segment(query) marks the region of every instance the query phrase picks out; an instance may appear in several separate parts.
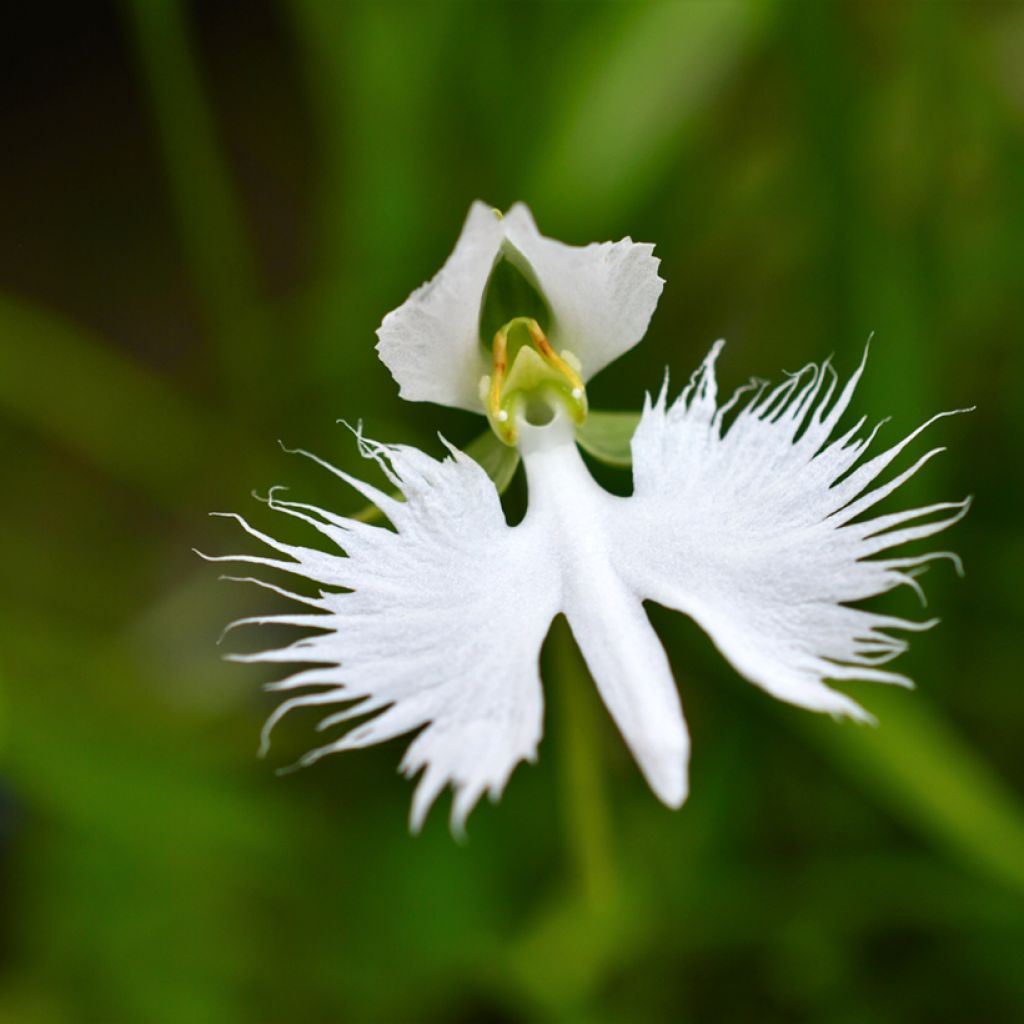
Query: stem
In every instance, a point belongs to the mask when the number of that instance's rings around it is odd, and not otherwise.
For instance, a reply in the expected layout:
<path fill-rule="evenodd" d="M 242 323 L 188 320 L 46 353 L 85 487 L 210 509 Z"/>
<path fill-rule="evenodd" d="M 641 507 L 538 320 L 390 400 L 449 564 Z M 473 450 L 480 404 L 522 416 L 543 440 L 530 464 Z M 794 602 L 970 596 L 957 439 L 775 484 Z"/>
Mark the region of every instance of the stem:
<path fill-rule="evenodd" d="M 588 908 L 595 913 L 608 909 L 614 901 L 616 886 L 614 863 L 611 846 L 611 824 L 604 789 L 596 702 L 587 691 L 589 676 L 565 620 L 559 617 L 554 626 L 554 656 L 563 730 L 563 748 L 561 752 L 562 780 L 566 834 L 576 877 Z"/>

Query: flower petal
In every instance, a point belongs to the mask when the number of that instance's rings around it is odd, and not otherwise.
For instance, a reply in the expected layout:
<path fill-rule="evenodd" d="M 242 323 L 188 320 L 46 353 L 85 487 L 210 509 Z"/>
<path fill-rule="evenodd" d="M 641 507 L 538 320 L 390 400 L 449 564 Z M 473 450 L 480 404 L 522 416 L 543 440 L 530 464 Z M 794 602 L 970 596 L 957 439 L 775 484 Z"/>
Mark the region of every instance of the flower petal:
<path fill-rule="evenodd" d="M 656 796 L 671 808 L 680 808 L 688 794 L 689 738 L 675 681 L 665 652 L 636 594 L 629 590 L 608 565 L 584 566 L 570 577 L 572 585 L 566 597 L 566 615 L 573 634 L 603 700 Z"/>
<path fill-rule="evenodd" d="M 689 740 L 677 690 L 664 650 L 644 612 L 640 596 L 626 584 L 614 563 L 614 551 L 619 533 L 618 518 L 626 502 L 603 491 L 591 478 L 573 441 L 573 427 L 561 407 L 551 422 L 542 428 L 520 421 L 520 445 L 528 475 L 530 502 L 523 529 L 537 534 L 549 544 L 549 559 L 557 564 L 563 588 L 560 604 L 605 704 L 656 795 L 670 807 L 679 807 L 686 798 Z"/>
<path fill-rule="evenodd" d="M 741 674 L 782 700 L 814 710 L 863 719 L 871 717 L 853 701 L 825 685 L 824 679 L 862 679 L 910 686 L 907 678 L 879 667 L 907 646 L 892 631 L 918 630 L 930 626 L 848 606 L 903 584 L 920 591 L 911 570 L 940 555 L 869 561 L 869 557 L 895 545 L 939 532 L 966 513 L 967 502 L 934 506 L 865 521 L 855 519 L 911 476 L 937 449 L 886 484 L 867 490 L 922 428 L 875 458 L 859 462 L 875 433 L 859 438 L 861 422 L 835 439 L 831 438 L 863 370 L 863 363 L 832 403 L 838 379 L 830 366 L 810 366 L 773 389 L 749 385 L 723 406 L 717 406 L 714 363 L 722 345 L 719 341 L 679 397 L 668 405 L 664 388 L 654 405 L 648 401 L 633 440 L 634 496 L 623 519 L 619 565 L 642 595 L 694 617 Z M 737 410 L 728 428 L 722 421 L 728 411 Z"/>
<path fill-rule="evenodd" d="M 653 255 L 654 245 L 625 239 L 615 242 L 593 243 L 579 248 L 540 235 L 529 209 L 519 202 L 509 210 L 504 222 L 508 243 L 524 256 L 554 315 L 549 337 L 557 350 L 570 349 L 581 361 L 585 381 L 642 340 L 665 283 L 658 275 L 659 260 Z"/>
<path fill-rule="evenodd" d="M 505 226 L 499 213 L 481 201 L 473 203 L 453 252 L 435 277 L 412 293 L 402 305 L 387 315 L 378 330 L 377 351 L 399 385 L 401 397 L 413 401 L 427 401 L 482 412 L 478 386 L 481 377 L 490 371 L 478 333 L 481 304 L 487 281 L 498 258 L 505 235 Z"/>
<path fill-rule="evenodd" d="M 245 661 L 302 663 L 306 668 L 271 687 L 296 693 L 270 719 L 267 731 L 293 707 L 334 706 L 319 726 L 326 729 L 360 716 L 370 718 L 302 758 L 306 765 L 329 753 L 380 743 L 418 729 L 401 765 L 408 776 L 423 771 L 412 806 L 411 827 L 418 829 L 439 792 L 450 783 L 455 791 L 451 824 L 458 831 L 485 790 L 496 800 L 518 761 L 533 760 L 541 734 L 543 701 L 538 672 L 539 651 L 557 607 L 557 581 L 534 544 L 535 534 L 507 526 L 495 487 L 478 463 L 457 450 L 441 462 L 408 447 L 386 447 L 360 440 L 365 454 L 376 459 L 407 500 L 398 502 L 340 471 L 333 471 L 385 510 L 395 529 L 371 526 L 307 505 L 270 498 L 271 507 L 313 525 L 336 550 L 332 553 L 288 545 L 245 527 L 285 557 L 262 562 L 332 587 L 306 602 L 321 608 L 320 615 L 281 616 L 275 621 L 321 630 L 286 647 L 238 657 Z"/>
<path fill-rule="evenodd" d="M 478 382 L 491 368 L 479 335 L 481 306 L 489 276 L 501 255 L 511 260 L 541 291 L 551 311 L 550 337 L 557 350 L 570 349 L 581 362 L 585 380 L 637 343 L 644 334 L 664 284 L 657 272 L 659 261 L 653 255 L 653 245 L 634 243 L 629 239 L 577 247 L 541 236 L 527 207 L 516 203 L 504 218 L 485 203 L 475 201 L 453 251 L 435 278 L 414 291 L 402 305 L 387 315 L 378 330 L 378 353 L 400 386 L 401 397 L 415 401 L 427 401 L 482 412 Z"/>

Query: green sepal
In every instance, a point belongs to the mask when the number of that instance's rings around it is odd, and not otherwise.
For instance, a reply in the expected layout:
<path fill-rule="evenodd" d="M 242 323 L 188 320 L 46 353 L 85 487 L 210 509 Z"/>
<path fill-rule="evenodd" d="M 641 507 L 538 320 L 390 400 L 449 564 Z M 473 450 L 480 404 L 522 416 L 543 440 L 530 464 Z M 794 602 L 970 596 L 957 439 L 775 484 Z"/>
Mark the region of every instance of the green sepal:
<path fill-rule="evenodd" d="M 508 447 L 499 440 L 491 430 L 486 430 L 467 445 L 462 450 L 481 466 L 492 481 L 500 495 L 507 489 L 519 464 L 520 457 L 517 449 Z M 361 522 L 372 523 L 384 518 L 383 512 L 375 505 L 371 503 L 348 518 Z M 396 489 L 388 494 L 397 501 L 404 501 L 403 495 Z"/>
<path fill-rule="evenodd" d="M 631 440 L 641 417 L 639 413 L 627 412 L 608 412 L 592 410 L 577 428 L 576 437 L 579 444 L 587 453 L 600 461 L 613 466 L 627 468 L 632 466 Z"/>
<path fill-rule="evenodd" d="M 520 458 L 518 449 L 509 447 L 499 440 L 489 428 L 462 449 L 483 468 L 494 484 L 499 494 L 503 494 L 508 487 L 519 464 Z"/>

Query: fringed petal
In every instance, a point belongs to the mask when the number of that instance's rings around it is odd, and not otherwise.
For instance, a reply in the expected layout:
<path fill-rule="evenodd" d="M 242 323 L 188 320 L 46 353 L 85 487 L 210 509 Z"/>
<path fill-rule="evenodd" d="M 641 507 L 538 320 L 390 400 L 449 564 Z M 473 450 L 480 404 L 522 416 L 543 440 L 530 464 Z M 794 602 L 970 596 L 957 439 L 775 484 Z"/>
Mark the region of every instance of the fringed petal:
<path fill-rule="evenodd" d="M 874 433 L 860 437 L 860 425 L 833 438 L 863 370 L 863 362 L 832 403 L 836 380 L 830 366 L 810 366 L 774 389 L 747 387 L 719 408 L 714 366 L 722 344 L 718 342 L 678 399 L 669 404 L 664 388 L 655 403 L 649 400 L 633 439 L 634 497 L 623 505 L 620 568 L 642 596 L 687 613 L 698 621 L 740 673 L 780 699 L 811 709 L 864 720 L 870 717 L 855 702 L 824 684 L 826 679 L 859 679 L 910 686 L 906 677 L 879 668 L 907 646 L 890 631 L 923 629 L 932 624 L 881 616 L 849 605 L 905 584 L 920 593 L 913 569 L 934 558 L 955 557 L 944 551 L 914 558 L 870 559 L 889 548 L 938 533 L 965 515 L 969 502 L 945 503 L 864 520 L 860 516 L 907 481 L 939 448 L 885 484 L 875 482 L 924 427 L 877 456 L 861 461 Z"/>
<path fill-rule="evenodd" d="M 317 611 L 246 618 L 229 627 L 266 623 L 315 631 L 281 647 L 235 656 L 236 661 L 305 665 L 267 688 L 287 695 L 263 730 L 264 747 L 276 722 L 296 708 L 327 707 L 320 729 L 348 728 L 302 758 L 300 764 L 416 731 L 401 770 L 420 777 L 410 816 L 416 830 L 443 788 L 453 787 L 452 826 L 458 832 L 484 792 L 497 798 L 518 761 L 533 758 L 542 731 L 538 653 L 553 616 L 563 611 L 610 713 L 654 792 L 673 808 L 686 799 L 689 737 L 668 661 L 642 607 L 648 598 L 693 616 L 740 673 L 779 699 L 813 710 L 870 721 L 868 713 L 825 680 L 864 680 L 910 687 L 910 679 L 886 667 L 908 647 L 902 633 L 928 630 L 937 620 L 918 622 L 865 610 L 855 603 L 904 585 L 924 597 L 917 576 L 930 560 L 960 560 L 948 551 L 875 558 L 894 547 L 937 534 L 966 514 L 968 502 L 946 502 L 864 518 L 942 449 L 935 449 L 880 484 L 879 479 L 930 422 L 881 453 L 865 459 L 878 428 L 863 434 L 863 420 L 838 433 L 865 364 L 841 387 L 830 364 L 808 367 L 774 387 L 754 381 L 719 405 L 714 370 L 719 342 L 674 402 L 667 401 L 667 381 L 656 401 L 648 398 L 633 438 L 634 493 L 629 499 L 611 496 L 591 479 L 574 442 L 574 426 L 560 406 L 544 426 L 518 420 L 520 450 L 527 470 L 530 506 L 520 526 L 508 528 L 494 485 L 477 463 L 453 447 L 441 462 L 411 447 L 379 445 L 356 434 L 363 455 L 376 461 L 403 501 L 315 459 L 384 510 L 391 527 L 374 527 L 270 492 L 267 505 L 316 529 L 334 551 L 282 543 L 235 517 L 244 530 L 280 557 L 244 555 L 226 558 L 289 572 L 321 584 L 317 597 L 303 597 L 270 583 L 260 584 Z M 507 218 L 523 232 L 524 209 L 517 207 Z"/>
<path fill-rule="evenodd" d="M 411 448 L 382 446 L 360 439 L 364 454 L 378 461 L 406 499 L 392 502 L 388 510 L 393 529 L 357 523 L 313 506 L 281 501 L 272 491 L 269 507 L 307 521 L 339 549 L 331 552 L 281 543 L 236 517 L 246 531 L 284 557 L 280 560 L 239 555 L 239 560 L 283 569 L 326 586 L 317 599 L 297 598 L 323 613 L 254 617 L 234 625 L 268 622 L 317 630 L 284 647 L 233 656 L 236 661 L 312 665 L 267 688 L 290 693 L 264 729 L 264 747 L 275 724 L 293 709 L 321 706 L 331 710 L 320 725 L 330 729 L 357 717 L 365 720 L 301 758 L 308 765 L 329 753 L 370 745 L 418 730 L 401 765 L 407 776 L 421 774 L 412 809 L 412 828 L 419 829 L 432 802 L 448 784 L 455 790 L 451 824 L 457 832 L 483 793 L 497 799 L 517 762 L 534 758 L 543 725 L 538 653 L 557 606 L 557 581 L 531 543 L 530 534 L 507 526 L 494 486 L 476 462 L 456 450 L 441 462 Z M 362 491 L 362 482 L 338 473 Z"/>

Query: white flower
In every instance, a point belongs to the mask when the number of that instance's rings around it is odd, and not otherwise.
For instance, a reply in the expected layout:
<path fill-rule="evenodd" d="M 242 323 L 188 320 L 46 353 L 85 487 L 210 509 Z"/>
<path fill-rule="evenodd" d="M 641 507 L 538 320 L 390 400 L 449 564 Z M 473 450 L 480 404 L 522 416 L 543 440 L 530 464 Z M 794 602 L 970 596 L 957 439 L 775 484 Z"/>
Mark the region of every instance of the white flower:
<path fill-rule="evenodd" d="M 306 666 L 269 688 L 290 694 L 267 723 L 263 737 L 292 708 L 327 705 L 322 730 L 365 719 L 301 759 L 307 765 L 329 753 L 374 744 L 418 730 L 401 763 L 406 775 L 421 775 L 410 815 L 415 830 L 444 786 L 453 786 L 452 825 L 459 831 L 483 792 L 497 799 L 518 762 L 534 759 L 542 731 L 543 701 L 538 665 L 540 648 L 554 616 L 564 612 L 604 702 L 653 790 L 668 806 L 679 807 L 687 797 L 688 735 L 671 668 L 641 603 L 648 599 L 693 616 L 739 673 L 781 700 L 813 710 L 869 721 L 866 711 L 823 680 L 866 680 L 910 686 L 910 680 L 882 666 L 907 647 L 894 633 L 928 629 L 934 622 L 912 622 L 851 606 L 902 584 L 921 592 L 914 575 L 926 562 L 952 553 L 871 558 L 906 542 L 934 535 L 966 514 L 967 500 L 864 518 L 941 449 L 935 449 L 883 484 L 877 479 L 926 425 L 878 455 L 863 459 L 876 431 L 861 437 L 862 422 L 836 432 L 864 366 L 839 390 L 833 368 L 809 366 L 777 387 L 749 384 L 719 406 L 715 378 L 718 342 L 679 397 L 647 400 L 632 442 L 634 494 L 626 499 L 608 494 L 592 480 L 575 443 L 573 421 L 580 409 L 553 378 L 541 378 L 536 394 L 511 405 L 529 487 L 529 510 L 519 526 L 507 525 L 496 488 L 478 463 L 453 447 L 441 461 L 410 447 L 381 445 L 358 437 L 363 454 L 379 462 L 402 501 L 336 469 L 335 474 L 384 511 L 392 530 L 270 495 L 271 508 L 305 521 L 321 533 L 329 550 L 283 544 L 239 521 L 281 557 L 225 557 L 295 574 L 324 588 L 313 598 L 263 584 L 312 608 L 312 612 L 244 620 L 286 624 L 318 631 L 283 648 L 236 656 L 241 661 L 290 663 Z M 477 383 L 489 368 L 475 332 L 488 272 L 508 244 L 523 254 L 552 311 L 552 329 L 586 376 L 636 342 L 661 290 L 650 249 L 627 242 L 575 249 L 541 238 L 521 205 L 502 221 L 475 205 L 455 252 L 440 274 L 383 323 L 380 349 L 407 396 L 481 408 Z"/>
<path fill-rule="evenodd" d="M 378 332 L 378 353 L 399 384 L 401 397 L 416 401 L 430 401 L 480 412 L 479 383 L 493 368 L 479 338 L 481 306 L 488 281 L 497 262 L 504 258 L 541 291 L 551 310 L 550 340 L 555 349 L 571 351 L 584 382 L 636 344 L 644 334 L 664 284 L 657 273 L 658 261 L 653 255 L 653 245 L 633 243 L 630 239 L 581 247 L 570 246 L 540 235 L 527 207 L 517 203 L 503 216 L 479 200 L 473 204 L 453 253 L 435 277 L 415 291 L 403 305 L 386 316 Z"/>

